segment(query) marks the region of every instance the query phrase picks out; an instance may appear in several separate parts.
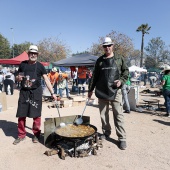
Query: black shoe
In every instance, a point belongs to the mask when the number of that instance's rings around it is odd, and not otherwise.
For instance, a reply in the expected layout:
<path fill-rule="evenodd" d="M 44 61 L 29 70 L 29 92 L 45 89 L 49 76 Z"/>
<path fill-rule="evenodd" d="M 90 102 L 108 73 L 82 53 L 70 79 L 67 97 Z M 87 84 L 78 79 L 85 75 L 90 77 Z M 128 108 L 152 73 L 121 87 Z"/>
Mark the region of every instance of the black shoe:
<path fill-rule="evenodd" d="M 40 138 L 40 136 L 34 136 L 32 139 L 33 144 L 34 143 L 38 143 Z"/>
<path fill-rule="evenodd" d="M 121 150 L 125 150 L 127 148 L 126 141 L 120 141 L 119 147 Z"/>
<path fill-rule="evenodd" d="M 169 117 L 170 114 L 168 113 L 167 113 L 162 116 Z"/>
<path fill-rule="evenodd" d="M 104 134 L 100 136 L 100 139 L 106 139 L 110 137 L 111 133 L 111 131 L 109 130 L 104 130 L 103 133 Z"/>
<path fill-rule="evenodd" d="M 130 110 L 125 110 L 124 113 L 129 113 L 130 115 Z"/>
<path fill-rule="evenodd" d="M 66 97 L 70 100 L 73 99 L 69 96 L 70 97 Z"/>

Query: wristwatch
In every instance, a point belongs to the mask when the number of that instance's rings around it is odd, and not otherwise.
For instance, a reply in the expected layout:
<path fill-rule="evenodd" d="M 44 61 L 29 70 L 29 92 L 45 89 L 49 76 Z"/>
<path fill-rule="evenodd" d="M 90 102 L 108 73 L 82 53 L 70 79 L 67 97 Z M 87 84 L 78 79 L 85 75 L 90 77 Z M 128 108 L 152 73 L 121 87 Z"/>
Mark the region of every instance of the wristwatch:
<path fill-rule="evenodd" d="M 51 93 L 51 97 L 53 94 L 55 93 Z"/>

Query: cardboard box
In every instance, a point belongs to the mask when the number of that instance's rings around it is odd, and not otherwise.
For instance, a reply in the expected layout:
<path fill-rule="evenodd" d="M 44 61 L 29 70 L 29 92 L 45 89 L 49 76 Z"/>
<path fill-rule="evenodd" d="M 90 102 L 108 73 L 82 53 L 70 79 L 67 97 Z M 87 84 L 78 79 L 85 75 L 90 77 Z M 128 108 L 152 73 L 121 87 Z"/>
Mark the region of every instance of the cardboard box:
<path fill-rule="evenodd" d="M 81 96 L 75 96 L 77 97 L 73 97 L 73 102 L 76 101 L 86 101 L 86 98 L 84 98 Z"/>
<path fill-rule="evenodd" d="M 73 101 L 73 106 L 85 106 L 86 101 Z"/>
<path fill-rule="evenodd" d="M 85 106 L 85 103 L 87 99 L 81 96 L 76 96 L 74 97 L 73 98 L 73 106 Z"/>

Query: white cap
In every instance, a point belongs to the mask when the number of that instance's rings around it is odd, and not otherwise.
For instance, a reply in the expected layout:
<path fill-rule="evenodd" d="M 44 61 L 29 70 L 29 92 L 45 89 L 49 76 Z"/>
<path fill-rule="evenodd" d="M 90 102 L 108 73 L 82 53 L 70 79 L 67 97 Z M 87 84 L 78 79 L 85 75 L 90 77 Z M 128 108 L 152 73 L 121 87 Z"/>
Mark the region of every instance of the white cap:
<path fill-rule="evenodd" d="M 52 67 L 52 72 L 56 72 L 57 70 L 55 66 L 53 69 Z"/>
<path fill-rule="evenodd" d="M 38 53 L 38 47 L 35 45 L 30 45 L 28 53 L 29 52 Z"/>
<path fill-rule="evenodd" d="M 161 71 L 164 72 L 168 70 L 170 70 L 170 66 L 166 66 L 164 69 L 164 70 Z"/>
<path fill-rule="evenodd" d="M 113 45 L 113 43 L 110 37 L 105 37 L 104 41 L 103 41 L 102 45 Z"/>

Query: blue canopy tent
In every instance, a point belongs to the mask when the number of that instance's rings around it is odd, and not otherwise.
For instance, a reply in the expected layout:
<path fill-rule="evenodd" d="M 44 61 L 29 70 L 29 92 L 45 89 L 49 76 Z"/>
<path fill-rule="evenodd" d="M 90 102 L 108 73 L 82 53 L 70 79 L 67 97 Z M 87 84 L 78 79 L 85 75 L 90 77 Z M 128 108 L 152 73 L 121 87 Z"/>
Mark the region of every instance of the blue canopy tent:
<path fill-rule="evenodd" d="M 89 54 L 82 54 L 78 55 L 64 59 L 51 63 L 55 66 L 62 67 L 79 66 L 94 66 L 96 61 L 98 58 L 99 57 Z"/>

